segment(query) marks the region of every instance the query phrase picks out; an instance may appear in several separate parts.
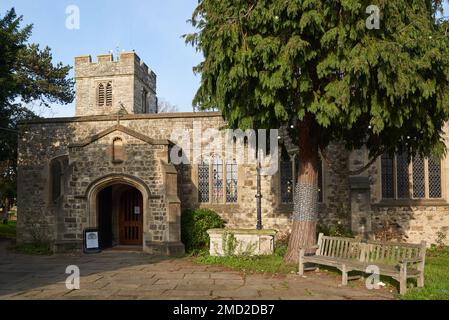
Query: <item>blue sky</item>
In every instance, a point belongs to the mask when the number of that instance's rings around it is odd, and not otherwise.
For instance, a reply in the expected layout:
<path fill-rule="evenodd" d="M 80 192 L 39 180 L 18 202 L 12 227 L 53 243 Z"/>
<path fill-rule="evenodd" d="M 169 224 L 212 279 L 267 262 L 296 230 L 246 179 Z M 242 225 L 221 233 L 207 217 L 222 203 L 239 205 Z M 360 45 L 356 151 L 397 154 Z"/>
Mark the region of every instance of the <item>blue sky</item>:
<path fill-rule="evenodd" d="M 124 2 L 113 0 L 36 0 L 0 0 L 0 11 L 2 16 L 6 10 L 12 7 L 16 8 L 17 13 L 24 16 L 24 23 L 34 23 L 34 28 L 31 41 L 51 47 L 55 61 L 73 65 L 74 56 L 90 54 L 94 57 L 98 54 L 108 52 L 117 48 L 128 51 L 135 50 L 139 55 L 158 76 L 158 96 L 177 106 L 180 111 L 192 111 L 191 102 L 199 84 L 199 76 L 195 76 L 192 71 L 192 67 L 200 62 L 202 57 L 195 49 L 185 44 L 181 36 L 194 30 L 186 21 L 190 18 L 198 0 L 128 0 Z M 41 116 L 51 117 L 74 116 L 74 104 L 67 106 L 56 105 L 50 110 L 33 108 Z M 66 28 L 66 8 L 70 5 L 77 5 L 80 9 L 80 30 L 70 30 Z"/>
<path fill-rule="evenodd" d="M 2 15 L 11 7 L 15 7 L 17 13 L 24 16 L 24 23 L 33 23 L 34 27 L 31 41 L 43 45 L 48 45 L 52 49 L 54 60 L 73 65 L 74 57 L 79 55 L 91 54 L 94 60 L 98 53 L 106 53 L 118 47 L 122 50 L 130 51 L 135 50 L 139 55 L 158 76 L 158 96 L 177 106 L 180 111 L 192 111 L 191 102 L 201 79 L 193 74 L 192 67 L 200 62 L 202 57 L 194 48 L 185 44 L 181 36 L 194 30 L 186 21 L 190 18 L 198 0 L 128 0 L 123 2 L 115 0 L 40 0 L 36 1 L 26 0 L 0 0 L 0 11 Z M 77 5 L 80 9 L 80 30 L 70 30 L 66 28 L 66 7 L 70 5 Z M 54 106 L 52 110 L 34 109 L 40 115 L 50 117 L 74 116 L 74 104 L 67 106 Z"/>

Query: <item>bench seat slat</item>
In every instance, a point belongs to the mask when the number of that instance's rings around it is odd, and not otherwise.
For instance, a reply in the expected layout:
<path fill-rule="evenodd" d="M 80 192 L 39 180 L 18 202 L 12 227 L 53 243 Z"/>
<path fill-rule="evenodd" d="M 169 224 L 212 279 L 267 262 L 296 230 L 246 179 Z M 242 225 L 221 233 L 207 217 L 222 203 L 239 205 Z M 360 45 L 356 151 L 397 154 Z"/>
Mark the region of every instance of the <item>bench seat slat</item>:
<path fill-rule="evenodd" d="M 347 269 L 352 270 L 350 269 L 365 272 L 366 268 L 372 264 L 368 263 L 363 263 L 358 261 L 318 256 L 304 256 L 304 263 L 314 263 L 329 266 L 340 268 L 342 265 L 346 265 Z M 399 265 L 395 266 L 385 265 L 378 265 L 380 273 L 383 275 L 394 276 L 398 276 L 400 268 Z M 414 278 L 418 276 L 420 272 L 416 269 L 409 268 L 407 271 L 407 278 Z"/>

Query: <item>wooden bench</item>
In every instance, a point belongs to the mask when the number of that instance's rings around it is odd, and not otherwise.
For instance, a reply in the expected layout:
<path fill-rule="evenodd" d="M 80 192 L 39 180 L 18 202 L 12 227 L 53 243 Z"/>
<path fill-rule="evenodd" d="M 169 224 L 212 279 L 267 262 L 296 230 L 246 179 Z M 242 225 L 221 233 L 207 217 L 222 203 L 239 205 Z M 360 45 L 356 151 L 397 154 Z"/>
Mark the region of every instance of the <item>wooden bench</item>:
<path fill-rule="evenodd" d="M 348 281 L 348 272 L 353 271 L 357 271 L 366 272 L 368 266 L 377 266 L 381 275 L 389 276 L 398 281 L 400 285 L 400 294 L 405 294 L 407 289 L 407 279 L 412 278 L 416 278 L 418 287 L 424 287 L 424 272 L 426 248 L 426 242 L 424 241 L 419 244 L 395 243 L 390 242 L 368 241 L 363 241 L 350 238 L 330 237 L 320 234 L 317 245 L 310 248 L 301 248 L 299 256 L 299 275 L 304 275 L 304 263 L 310 263 L 335 267 L 342 272 L 342 285 L 347 285 Z"/>

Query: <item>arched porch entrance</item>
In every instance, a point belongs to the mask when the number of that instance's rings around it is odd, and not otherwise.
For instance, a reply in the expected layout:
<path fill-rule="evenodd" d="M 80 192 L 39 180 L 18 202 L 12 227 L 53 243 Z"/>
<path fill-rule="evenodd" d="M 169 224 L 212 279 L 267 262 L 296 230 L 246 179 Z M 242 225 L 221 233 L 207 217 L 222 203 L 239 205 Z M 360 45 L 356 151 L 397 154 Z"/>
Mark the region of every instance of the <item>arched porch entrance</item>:
<path fill-rule="evenodd" d="M 137 178 L 126 175 L 110 175 L 94 182 L 90 185 L 87 191 L 87 196 L 89 204 L 89 226 L 99 229 L 100 245 L 103 249 L 118 246 L 144 246 L 144 227 L 147 223 L 149 191 L 145 184 Z"/>
<path fill-rule="evenodd" d="M 143 198 L 141 192 L 134 187 L 124 184 L 117 184 L 105 188 L 98 193 L 97 199 L 98 209 L 98 226 L 100 234 L 100 246 L 103 248 L 108 248 L 119 245 L 134 246 L 142 245 L 143 241 Z"/>

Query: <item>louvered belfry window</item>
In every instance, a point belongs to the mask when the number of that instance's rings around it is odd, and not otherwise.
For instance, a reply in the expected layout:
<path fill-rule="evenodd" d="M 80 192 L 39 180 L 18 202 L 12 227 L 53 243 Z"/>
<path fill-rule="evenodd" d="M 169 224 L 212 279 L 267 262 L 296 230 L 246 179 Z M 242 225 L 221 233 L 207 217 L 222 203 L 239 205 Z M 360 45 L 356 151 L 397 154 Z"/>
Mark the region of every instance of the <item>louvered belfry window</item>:
<path fill-rule="evenodd" d="M 112 106 L 112 84 L 113 83 L 109 82 L 106 87 L 106 106 Z"/>
<path fill-rule="evenodd" d="M 105 88 L 103 84 L 101 82 L 98 86 L 98 105 L 100 106 L 104 106 L 105 104 Z"/>
<path fill-rule="evenodd" d="M 112 98 L 112 82 L 109 82 L 105 83 L 100 83 L 98 84 L 97 95 L 97 102 L 98 106 L 112 106 L 113 103 Z"/>
<path fill-rule="evenodd" d="M 386 155 L 382 156 L 381 163 L 381 172 L 382 194 L 382 199 L 437 199 L 442 198 L 441 160 L 435 157 L 425 158 L 418 156 L 412 158 L 407 154 L 396 155 L 392 158 Z"/>

